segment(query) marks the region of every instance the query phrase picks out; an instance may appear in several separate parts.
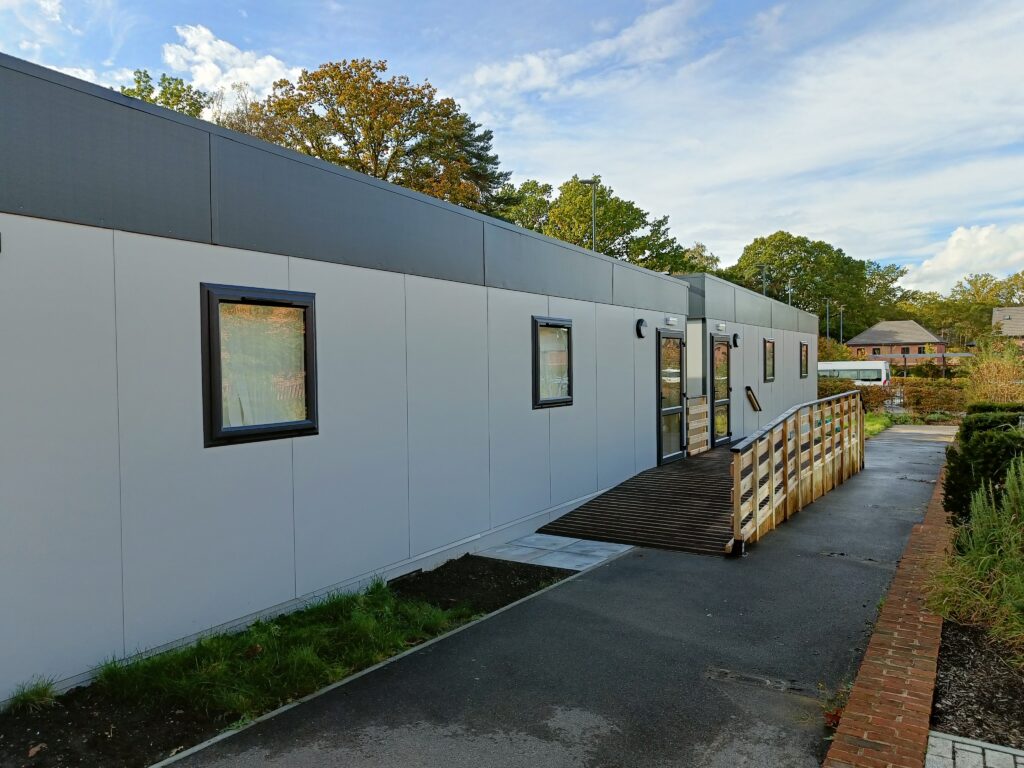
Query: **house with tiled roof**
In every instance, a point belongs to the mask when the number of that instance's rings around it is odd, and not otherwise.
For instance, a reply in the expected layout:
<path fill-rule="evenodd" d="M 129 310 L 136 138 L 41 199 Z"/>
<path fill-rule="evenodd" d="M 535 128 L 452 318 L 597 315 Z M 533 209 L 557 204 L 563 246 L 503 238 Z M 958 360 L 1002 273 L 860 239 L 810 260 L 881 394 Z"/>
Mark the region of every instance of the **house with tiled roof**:
<path fill-rule="evenodd" d="M 993 332 L 997 335 L 1011 338 L 1024 347 L 1024 305 L 1016 307 L 1002 307 L 994 308 L 992 312 L 992 320 Z"/>
<path fill-rule="evenodd" d="M 847 347 L 851 349 L 856 356 L 869 359 L 873 357 L 884 355 L 940 355 L 946 352 L 946 343 L 914 320 L 898 320 L 896 321 L 881 321 L 846 342 Z"/>

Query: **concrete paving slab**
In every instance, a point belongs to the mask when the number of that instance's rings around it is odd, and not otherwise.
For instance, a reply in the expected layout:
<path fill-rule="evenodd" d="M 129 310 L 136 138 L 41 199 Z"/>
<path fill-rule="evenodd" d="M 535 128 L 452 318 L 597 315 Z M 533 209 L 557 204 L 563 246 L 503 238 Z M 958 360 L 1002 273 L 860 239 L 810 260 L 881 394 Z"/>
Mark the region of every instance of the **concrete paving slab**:
<path fill-rule="evenodd" d="M 534 533 L 515 540 L 516 545 L 552 550 L 560 549 L 580 541 L 579 539 L 546 534 Z"/>
<path fill-rule="evenodd" d="M 571 570 L 584 570 L 600 563 L 605 560 L 606 556 L 599 556 L 580 554 L 562 550 L 548 552 L 534 560 L 534 564 Z"/>
<path fill-rule="evenodd" d="M 615 556 L 627 551 L 633 547 L 631 545 L 608 542 L 581 540 L 573 544 L 566 546 L 562 551 L 605 558 Z"/>
<path fill-rule="evenodd" d="M 549 552 L 549 550 L 522 546 L 512 543 L 490 548 L 476 553 L 481 556 L 517 562 L 530 562 L 543 555 Z"/>
<path fill-rule="evenodd" d="M 787 522 L 738 559 L 635 548 L 514 607 L 180 760 L 174 768 L 304 767 L 502 768 L 677 767 L 817 768 L 827 748 L 817 689 L 835 690 L 855 675 L 877 611 L 912 525 L 921 519 L 934 485 L 901 478 L 909 461 L 937 473 L 946 444 L 925 434 L 867 442 L 867 469 Z"/>

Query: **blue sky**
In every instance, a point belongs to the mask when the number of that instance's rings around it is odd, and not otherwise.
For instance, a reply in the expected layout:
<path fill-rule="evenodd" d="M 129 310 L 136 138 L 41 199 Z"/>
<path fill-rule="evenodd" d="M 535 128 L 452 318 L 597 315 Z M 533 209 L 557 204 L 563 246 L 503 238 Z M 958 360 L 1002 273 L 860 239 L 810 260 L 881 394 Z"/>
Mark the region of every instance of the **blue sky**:
<path fill-rule="evenodd" d="M 0 50 L 110 86 L 126 81 L 135 67 L 174 73 L 210 91 L 244 80 L 259 95 L 276 79 L 333 59 L 364 57 L 388 59 L 393 71 L 432 82 L 495 132 L 495 147 L 517 180 L 536 178 L 556 184 L 574 174 L 599 174 L 619 193 L 658 215 L 668 214 L 681 241 L 701 240 L 729 264 L 752 238 L 781 229 L 829 241 L 853 256 L 909 265 L 908 286 L 944 290 L 966 272 L 989 271 L 1001 275 L 1024 268 L 1024 4 L 1017 0 L 958 2 L 618 2 L 607 0 L 507 3 L 308 0 L 287 3 L 129 2 L 125 0 L 0 0 Z"/>

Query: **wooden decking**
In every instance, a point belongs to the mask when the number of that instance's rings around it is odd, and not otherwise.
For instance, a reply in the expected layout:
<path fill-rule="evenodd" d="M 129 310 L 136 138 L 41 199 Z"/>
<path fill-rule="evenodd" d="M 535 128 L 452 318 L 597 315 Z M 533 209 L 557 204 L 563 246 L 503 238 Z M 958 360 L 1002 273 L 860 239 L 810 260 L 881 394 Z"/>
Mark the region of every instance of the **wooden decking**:
<path fill-rule="evenodd" d="M 721 555 L 726 553 L 732 544 L 731 455 L 729 447 L 721 447 L 673 463 L 648 470 L 626 481 L 540 529 L 544 533 L 658 548 Z"/>

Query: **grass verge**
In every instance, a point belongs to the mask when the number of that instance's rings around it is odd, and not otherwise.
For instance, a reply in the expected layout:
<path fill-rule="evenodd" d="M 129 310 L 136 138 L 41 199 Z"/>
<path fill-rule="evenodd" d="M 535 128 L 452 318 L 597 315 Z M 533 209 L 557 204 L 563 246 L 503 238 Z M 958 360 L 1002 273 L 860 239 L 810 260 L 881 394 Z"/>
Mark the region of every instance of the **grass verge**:
<path fill-rule="evenodd" d="M 108 696 L 121 702 L 189 708 L 226 721 L 244 721 L 315 691 L 354 672 L 384 660 L 472 618 L 469 608 L 442 609 L 424 602 L 398 597 L 380 580 L 361 593 L 333 595 L 303 610 L 254 624 L 242 632 L 210 636 L 193 645 L 130 663 L 110 662 L 101 669 L 95 685 Z"/>
<path fill-rule="evenodd" d="M 892 418 L 887 414 L 883 413 L 868 413 L 864 415 L 865 435 L 866 438 L 871 438 L 892 426 L 893 422 Z"/>
<path fill-rule="evenodd" d="M 57 696 L 53 680 L 48 678 L 36 678 L 28 682 L 18 685 L 6 705 L 5 711 L 13 713 L 28 713 L 37 712 L 53 705 L 56 701 Z"/>
<path fill-rule="evenodd" d="M 989 484 L 973 494 L 970 505 L 970 517 L 958 528 L 954 549 L 944 565 L 935 575 L 930 586 L 929 605 L 944 617 L 962 624 L 983 627 L 993 636 L 1006 644 L 1013 656 L 1009 661 L 1024 669 L 1024 456 L 1017 456 L 1010 464 L 1002 491 L 998 495 Z"/>

